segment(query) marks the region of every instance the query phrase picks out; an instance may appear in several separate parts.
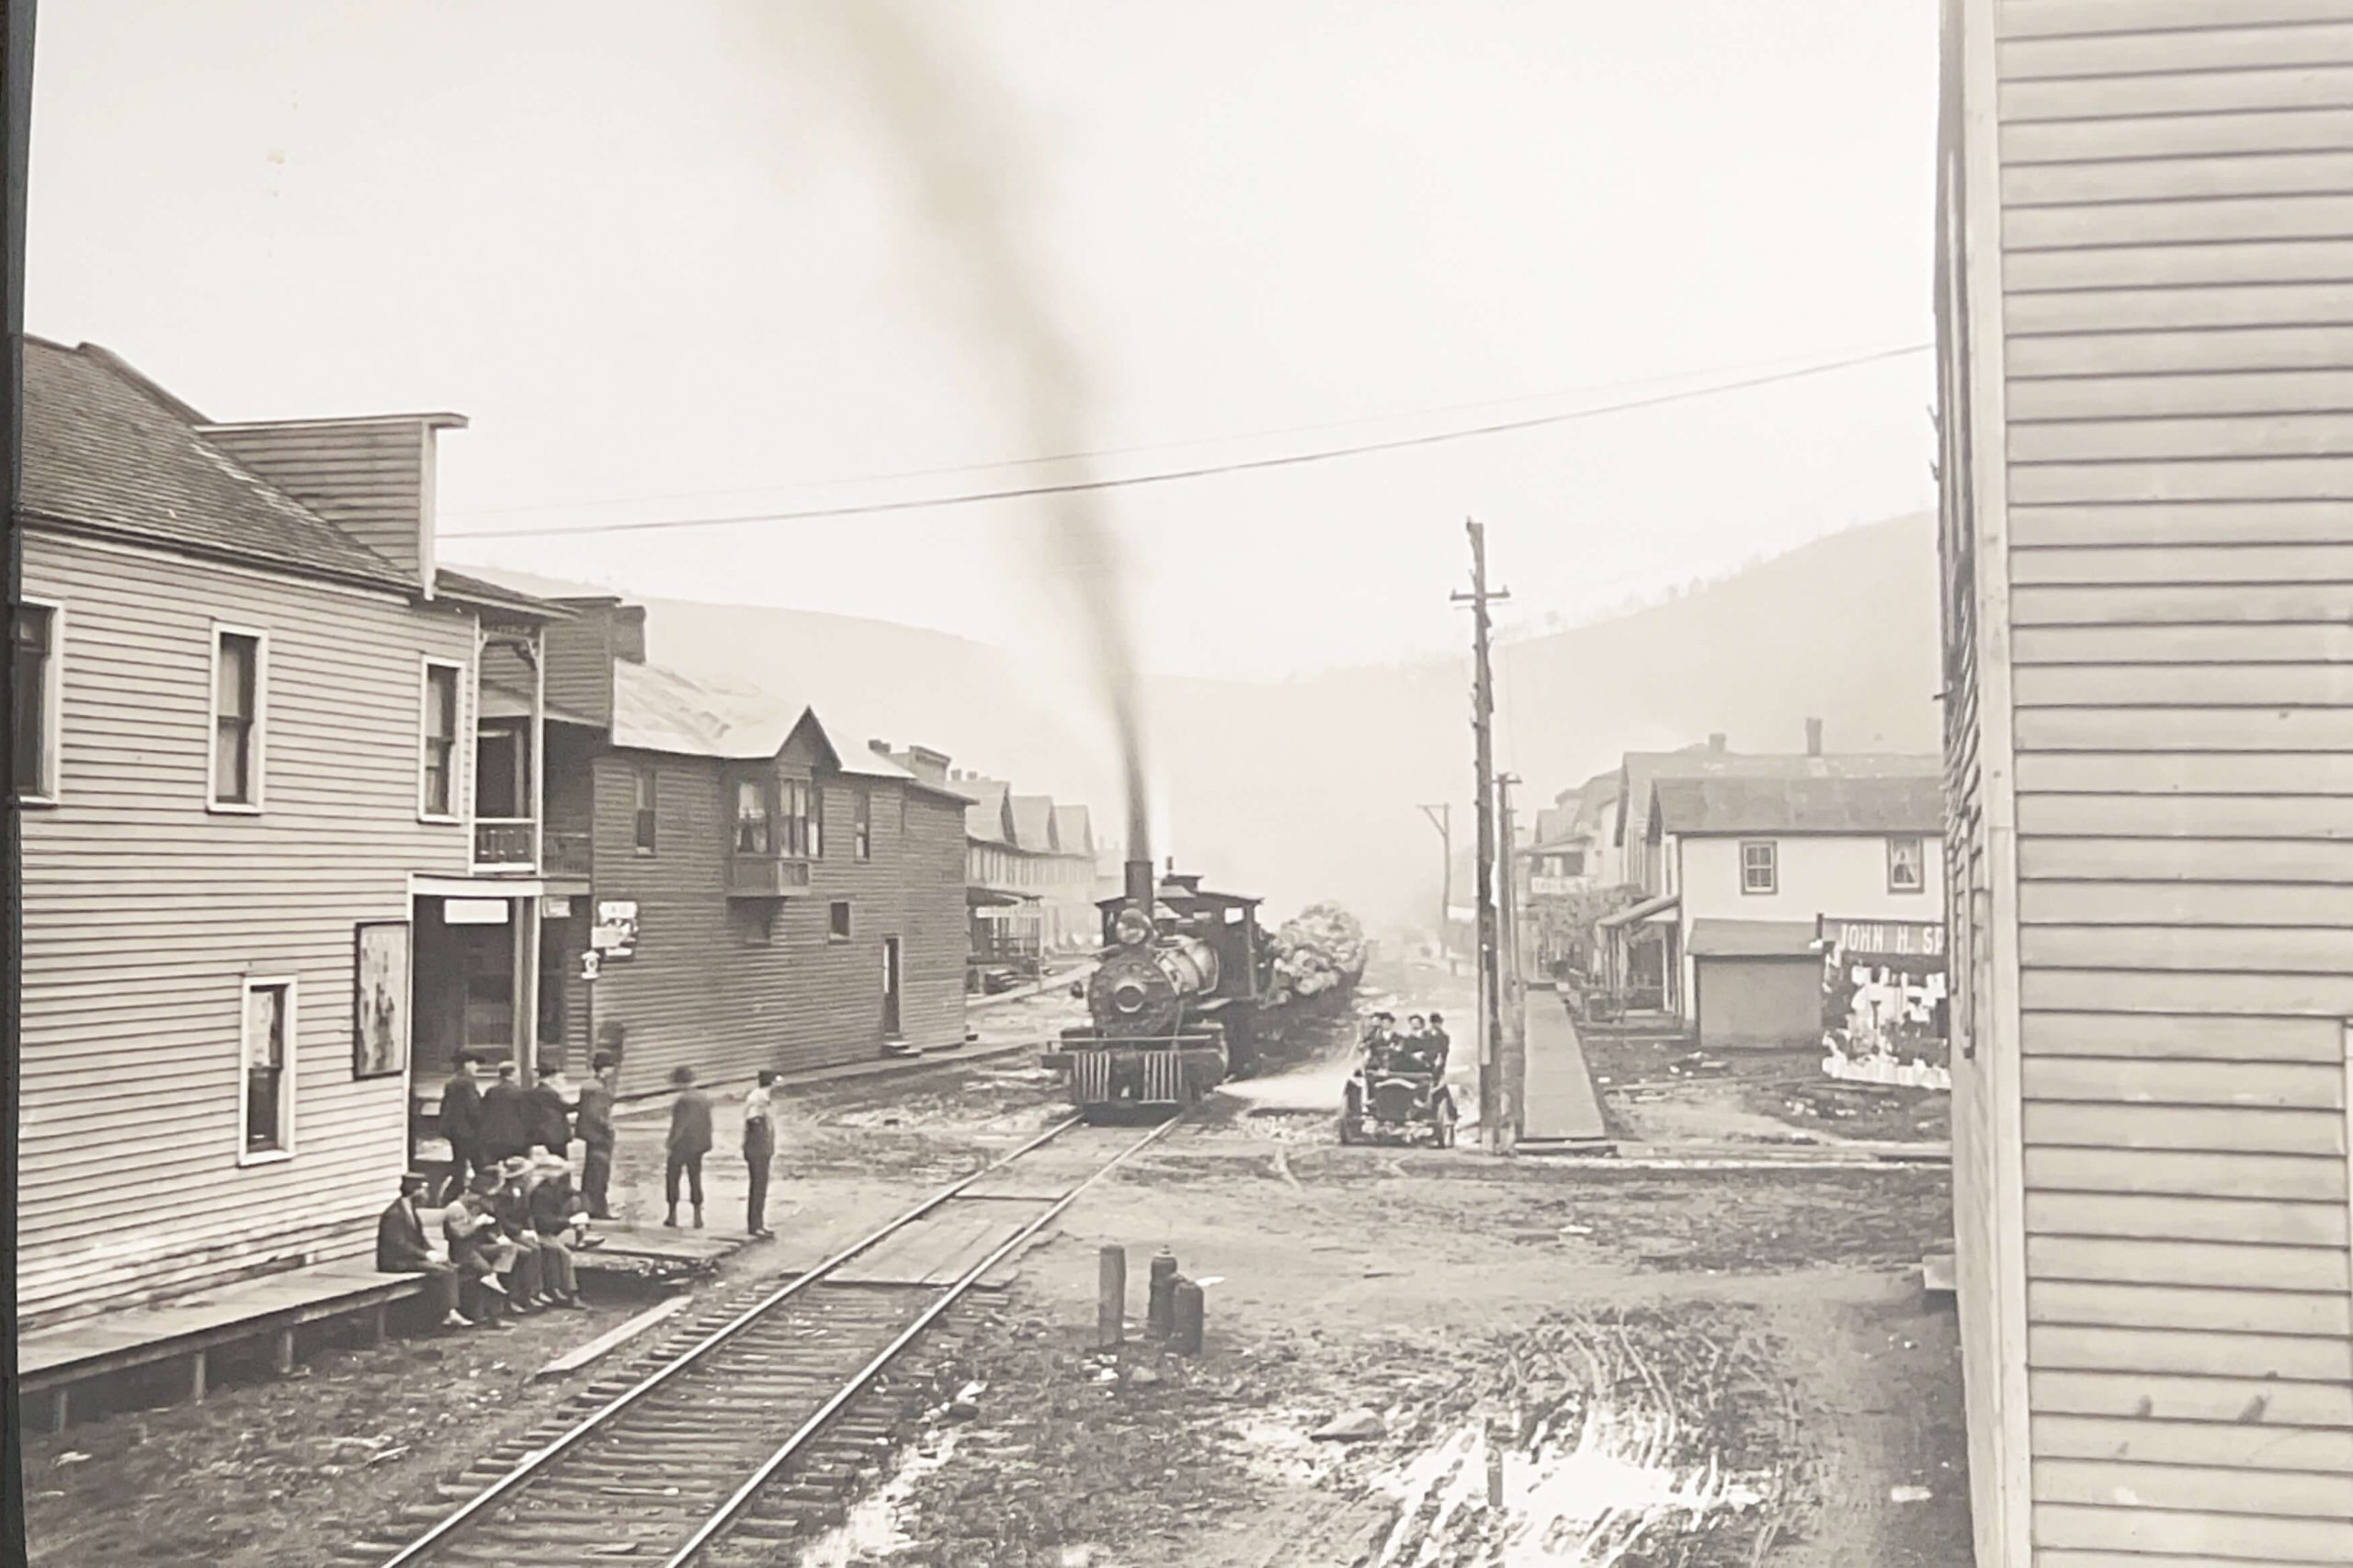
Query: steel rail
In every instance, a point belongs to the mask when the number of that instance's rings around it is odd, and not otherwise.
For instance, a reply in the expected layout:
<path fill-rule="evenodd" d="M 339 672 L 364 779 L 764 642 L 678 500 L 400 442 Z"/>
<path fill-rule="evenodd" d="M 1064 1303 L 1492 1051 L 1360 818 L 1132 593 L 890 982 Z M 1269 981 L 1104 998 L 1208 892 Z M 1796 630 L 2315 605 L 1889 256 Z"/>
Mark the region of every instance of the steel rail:
<path fill-rule="evenodd" d="M 968 1175 L 793 1278 L 613 1399 L 517 1465 L 383 1562 L 382 1568 L 407 1568 L 444 1546 L 465 1525 L 627 1409 L 793 1296 L 953 1199 L 966 1187 L 1081 1124 L 1084 1119 L 1075 1115 L 1050 1128 L 1007 1153 Z"/>
<path fill-rule="evenodd" d="M 1135 1153 L 1175 1129 L 1183 1119 L 1177 1116 L 1159 1124 L 1064 1193 L 990 1255 L 944 1289 L 940 1296 L 807 1419 L 663 1566 L 683 1568 L 736 1521 L 762 1488 L 929 1326 L 1001 1262 L 1068 1209 L 1086 1190 Z"/>

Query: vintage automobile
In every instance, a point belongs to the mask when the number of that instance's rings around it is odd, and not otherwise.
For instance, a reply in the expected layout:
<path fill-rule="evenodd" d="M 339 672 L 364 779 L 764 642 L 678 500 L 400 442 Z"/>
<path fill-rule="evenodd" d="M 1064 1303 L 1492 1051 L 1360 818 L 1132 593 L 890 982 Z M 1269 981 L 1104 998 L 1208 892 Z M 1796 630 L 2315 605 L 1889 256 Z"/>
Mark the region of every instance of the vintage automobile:
<path fill-rule="evenodd" d="M 1450 1148 L 1455 1142 L 1458 1115 L 1450 1088 L 1444 1082 L 1442 1071 L 1420 1063 L 1365 1062 L 1347 1083 L 1339 1127 L 1341 1143 L 1410 1142 L 1425 1138 L 1436 1147 Z"/>

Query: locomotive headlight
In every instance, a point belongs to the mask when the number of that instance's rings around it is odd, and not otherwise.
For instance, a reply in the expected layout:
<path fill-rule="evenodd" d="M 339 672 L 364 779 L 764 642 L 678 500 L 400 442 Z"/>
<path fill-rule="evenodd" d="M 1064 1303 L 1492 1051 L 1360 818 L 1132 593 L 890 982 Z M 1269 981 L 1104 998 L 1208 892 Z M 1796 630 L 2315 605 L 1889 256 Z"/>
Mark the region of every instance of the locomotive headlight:
<path fill-rule="evenodd" d="M 1153 924 L 1142 909 L 1131 906 L 1118 914 L 1113 933 L 1120 946 L 1140 947 L 1150 941 L 1154 934 Z"/>
<path fill-rule="evenodd" d="M 1130 979 L 1115 986 L 1112 993 L 1113 1005 L 1122 1014 L 1133 1015 L 1142 1008 L 1146 1000 L 1146 992 L 1142 983 Z"/>

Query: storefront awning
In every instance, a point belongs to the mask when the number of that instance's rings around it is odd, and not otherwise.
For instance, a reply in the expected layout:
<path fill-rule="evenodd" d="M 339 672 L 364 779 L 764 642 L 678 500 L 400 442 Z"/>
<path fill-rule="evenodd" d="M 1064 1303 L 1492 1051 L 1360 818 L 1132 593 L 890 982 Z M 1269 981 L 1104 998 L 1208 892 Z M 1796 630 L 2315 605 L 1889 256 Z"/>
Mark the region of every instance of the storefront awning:
<path fill-rule="evenodd" d="M 1613 929 L 1632 924 L 1660 918 L 1676 912 L 1679 905 L 1679 896 L 1670 894 L 1654 897 L 1616 912 L 1597 921 L 1597 929 Z"/>
<path fill-rule="evenodd" d="M 1815 956 L 1815 927 L 1813 923 L 1724 919 L 1698 919 L 1693 924 L 1688 949 L 1694 958 L 1811 958 Z"/>
<path fill-rule="evenodd" d="M 1036 895 L 967 884 L 967 907 L 1006 907 L 1037 903 Z"/>

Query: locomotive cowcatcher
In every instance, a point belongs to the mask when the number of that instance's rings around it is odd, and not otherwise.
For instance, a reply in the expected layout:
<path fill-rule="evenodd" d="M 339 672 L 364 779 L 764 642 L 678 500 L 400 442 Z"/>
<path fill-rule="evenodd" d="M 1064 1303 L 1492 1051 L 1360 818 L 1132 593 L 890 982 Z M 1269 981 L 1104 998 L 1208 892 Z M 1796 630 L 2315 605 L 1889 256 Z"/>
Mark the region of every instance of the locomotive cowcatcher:
<path fill-rule="evenodd" d="M 1043 1057 L 1045 1066 L 1066 1070 L 1073 1102 L 1090 1122 L 1150 1111 L 1178 1112 L 1197 1103 L 1227 1076 L 1246 1074 L 1255 1062 L 1256 1023 L 1262 995 L 1261 947 L 1256 915 L 1257 899 L 1201 890 L 1199 877 L 1169 874 L 1156 886 L 1149 860 L 1128 861 L 1123 895 L 1098 903 L 1104 939 L 1098 967 L 1086 986 L 1089 1024 L 1063 1031 L 1061 1049 Z"/>

